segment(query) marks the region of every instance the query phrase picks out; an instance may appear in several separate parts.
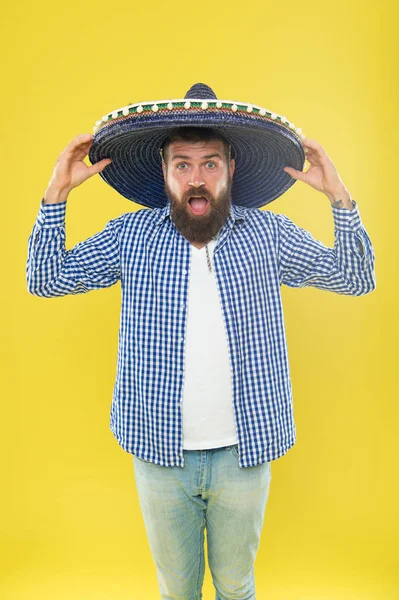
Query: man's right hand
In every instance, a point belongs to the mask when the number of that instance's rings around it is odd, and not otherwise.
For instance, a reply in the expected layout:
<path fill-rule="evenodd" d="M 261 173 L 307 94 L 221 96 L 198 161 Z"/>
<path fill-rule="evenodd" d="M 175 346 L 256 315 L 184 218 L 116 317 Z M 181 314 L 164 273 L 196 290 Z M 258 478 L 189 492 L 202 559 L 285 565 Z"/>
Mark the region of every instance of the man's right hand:
<path fill-rule="evenodd" d="M 103 159 L 93 165 L 88 166 L 83 160 L 88 154 L 93 141 L 93 134 L 81 134 L 74 138 L 63 151 L 60 155 L 57 161 L 43 199 L 43 204 L 51 204 L 64 202 L 67 198 L 69 192 L 92 176 L 102 171 L 112 160 L 108 158 Z"/>

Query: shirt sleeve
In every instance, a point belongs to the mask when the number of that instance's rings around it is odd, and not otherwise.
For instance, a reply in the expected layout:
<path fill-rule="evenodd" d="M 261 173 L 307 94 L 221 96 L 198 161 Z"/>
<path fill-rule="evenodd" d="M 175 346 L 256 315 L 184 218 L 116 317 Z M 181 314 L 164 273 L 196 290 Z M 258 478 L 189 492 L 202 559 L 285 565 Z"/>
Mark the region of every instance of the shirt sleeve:
<path fill-rule="evenodd" d="M 276 214 L 279 232 L 279 260 L 280 282 L 290 287 L 299 287 L 312 286 L 317 288 L 342 294 L 358 296 L 367 294 L 376 288 L 375 263 L 375 256 L 372 243 L 362 223 L 357 203 L 352 199 L 354 209 L 331 207 L 334 221 L 334 247 L 330 248 L 314 238 L 309 232 L 297 226 L 286 216 L 282 214 Z"/>
<path fill-rule="evenodd" d="M 96 289 L 112 286 L 120 279 L 120 259 L 118 237 L 126 214 L 108 222 L 103 230 L 84 241 L 79 243 L 70 250 L 66 250 L 65 245 L 66 238 L 65 217 L 67 201 L 56 204 L 44 204 L 42 200 L 37 218 L 28 241 L 28 256 L 26 268 L 26 274 L 28 291 L 32 294 L 44 297 L 52 297 L 83 293 Z"/>

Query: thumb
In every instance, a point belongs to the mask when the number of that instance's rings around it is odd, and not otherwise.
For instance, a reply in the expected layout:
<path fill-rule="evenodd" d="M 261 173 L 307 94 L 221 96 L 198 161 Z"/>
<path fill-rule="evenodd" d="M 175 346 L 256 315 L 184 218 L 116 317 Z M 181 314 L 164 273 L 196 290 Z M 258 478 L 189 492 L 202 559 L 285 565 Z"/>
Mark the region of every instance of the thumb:
<path fill-rule="evenodd" d="M 297 179 L 306 182 L 306 173 L 303 172 L 295 169 L 291 167 L 284 167 L 283 170 L 293 177 L 295 179 Z"/>
<path fill-rule="evenodd" d="M 112 162 L 112 159 L 108 158 L 106 158 L 101 160 L 93 165 L 89 166 L 89 171 L 90 177 L 102 171 L 106 166 Z"/>

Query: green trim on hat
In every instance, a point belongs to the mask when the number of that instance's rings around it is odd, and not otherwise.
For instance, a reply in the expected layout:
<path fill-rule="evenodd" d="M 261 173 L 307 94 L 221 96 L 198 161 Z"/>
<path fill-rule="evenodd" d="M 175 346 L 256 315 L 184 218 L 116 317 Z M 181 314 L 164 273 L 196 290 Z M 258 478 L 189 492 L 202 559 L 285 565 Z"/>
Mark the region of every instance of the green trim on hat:
<path fill-rule="evenodd" d="M 175 100 L 166 100 L 151 102 L 143 102 L 129 105 L 111 112 L 103 116 L 102 121 L 97 121 L 92 131 L 96 133 L 105 126 L 118 120 L 144 113 L 155 113 L 161 110 L 168 110 L 171 114 L 175 110 L 185 110 L 189 111 L 202 109 L 201 110 L 223 111 L 230 110 L 235 113 L 242 112 L 253 115 L 257 117 L 272 121 L 290 129 L 294 133 L 301 139 L 305 137 L 300 128 L 298 128 L 286 118 L 263 108 L 251 104 L 237 103 L 233 101 L 198 99 L 179 99 Z"/>

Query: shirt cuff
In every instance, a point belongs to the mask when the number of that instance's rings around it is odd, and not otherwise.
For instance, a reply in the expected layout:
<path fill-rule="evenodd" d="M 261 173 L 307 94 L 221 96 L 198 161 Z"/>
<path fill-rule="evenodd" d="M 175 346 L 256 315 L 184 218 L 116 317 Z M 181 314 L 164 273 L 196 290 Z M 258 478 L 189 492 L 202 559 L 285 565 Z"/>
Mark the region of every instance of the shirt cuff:
<path fill-rule="evenodd" d="M 37 221 L 41 226 L 45 228 L 60 227 L 64 226 L 65 222 L 66 208 L 67 201 L 62 202 L 62 203 L 44 204 L 42 199 L 38 216 Z"/>
<path fill-rule="evenodd" d="M 340 231 L 355 232 L 360 229 L 364 228 L 361 219 L 358 206 L 356 202 L 352 198 L 352 201 L 354 208 L 351 210 L 347 208 L 340 208 L 332 206 L 332 210 L 334 221 L 335 228 Z"/>

